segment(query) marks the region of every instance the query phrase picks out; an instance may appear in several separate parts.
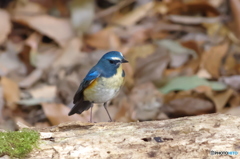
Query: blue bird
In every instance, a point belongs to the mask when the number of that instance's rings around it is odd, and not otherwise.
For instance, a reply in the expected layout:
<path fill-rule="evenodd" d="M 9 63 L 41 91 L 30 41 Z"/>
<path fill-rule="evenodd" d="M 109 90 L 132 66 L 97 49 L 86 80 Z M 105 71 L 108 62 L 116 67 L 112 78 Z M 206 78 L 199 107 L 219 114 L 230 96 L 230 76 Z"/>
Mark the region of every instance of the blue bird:
<path fill-rule="evenodd" d="M 110 121 L 112 121 L 112 119 L 107 109 L 107 102 L 116 96 L 122 85 L 123 85 L 125 74 L 124 70 L 122 68 L 122 63 L 126 63 L 128 62 L 123 56 L 121 52 L 115 51 L 111 51 L 102 56 L 102 57 L 94 67 L 90 70 L 86 76 L 82 81 L 74 97 L 73 102 L 75 104 L 71 110 L 68 114 L 69 116 L 75 114 L 75 113 L 80 114 L 84 111 L 89 109 L 91 107 L 90 122 L 92 122 L 92 109 L 93 103 L 103 103 L 103 105 L 109 117 Z"/>

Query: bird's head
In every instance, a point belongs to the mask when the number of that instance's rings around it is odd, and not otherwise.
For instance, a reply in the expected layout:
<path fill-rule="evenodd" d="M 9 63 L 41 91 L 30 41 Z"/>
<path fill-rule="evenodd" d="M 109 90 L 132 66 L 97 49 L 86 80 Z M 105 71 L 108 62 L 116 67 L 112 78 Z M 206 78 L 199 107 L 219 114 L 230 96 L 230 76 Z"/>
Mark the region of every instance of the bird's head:
<path fill-rule="evenodd" d="M 109 52 L 104 55 L 103 56 L 100 60 L 105 62 L 104 63 L 110 66 L 110 65 L 114 66 L 118 66 L 117 67 L 122 63 L 126 63 L 128 62 L 123 56 L 121 52 L 115 51 L 111 51 Z"/>

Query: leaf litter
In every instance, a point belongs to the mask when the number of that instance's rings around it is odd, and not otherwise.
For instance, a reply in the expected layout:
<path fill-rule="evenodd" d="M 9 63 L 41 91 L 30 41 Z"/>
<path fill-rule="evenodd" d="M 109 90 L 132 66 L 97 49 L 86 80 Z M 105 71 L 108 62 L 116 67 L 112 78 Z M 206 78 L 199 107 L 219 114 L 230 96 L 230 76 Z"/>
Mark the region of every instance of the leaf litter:
<path fill-rule="evenodd" d="M 121 51 L 128 60 L 129 64 L 124 65 L 126 76 L 125 84 L 116 98 L 109 102 L 109 110 L 115 120 L 124 122 L 167 119 L 183 116 L 195 115 L 218 112 L 239 115 L 240 98 L 239 100 L 240 79 L 239 75 L 240 71 L 239 59 L 240 37 L 239 23 L 240 1 L 235 1 L 193 0 L 187 1 L 161 0 L 163 1 L 119 0 L 106 4 L 101 1 L 87 0 L 79 1 L 75 0 L 71 1 L 17 0 L 11 2 L 0 10 L 1 23 L 0 40 L 0 128 L 17 129 L 15 122 L 19 121 L 29 126 L 44 127 L 58 124 L 63 122 L 74 121 L 88 122 L 90 111 L 85 111 L 81 115 L 67 116 L 68 112 L 73 105 L 72 100 L 75 92 L 81 81 L 89 70 L 105 52 L 112 50 Z M 95 122 L 108 121 L 107 115 L 102 106 L 95 105 L 93 110 Z"/>

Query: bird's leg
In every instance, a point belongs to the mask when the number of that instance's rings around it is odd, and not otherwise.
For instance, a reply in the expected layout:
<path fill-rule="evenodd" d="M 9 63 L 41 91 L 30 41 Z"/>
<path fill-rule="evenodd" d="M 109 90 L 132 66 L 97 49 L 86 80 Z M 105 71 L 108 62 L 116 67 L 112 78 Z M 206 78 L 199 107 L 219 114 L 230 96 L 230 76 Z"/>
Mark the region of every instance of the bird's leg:
<path fill-rule="evenodd" d="M 106 105 L 107 107 L 107 103 L 106 101 L 103 105 L 109 117 L 111 123 L 113 121 L 108 111 Z"/>
<path fill-rule="evenodd" d="M 91 124 L 92 122 L 92 110 L 93 106 L 91 106 L 90 119 Z"/>

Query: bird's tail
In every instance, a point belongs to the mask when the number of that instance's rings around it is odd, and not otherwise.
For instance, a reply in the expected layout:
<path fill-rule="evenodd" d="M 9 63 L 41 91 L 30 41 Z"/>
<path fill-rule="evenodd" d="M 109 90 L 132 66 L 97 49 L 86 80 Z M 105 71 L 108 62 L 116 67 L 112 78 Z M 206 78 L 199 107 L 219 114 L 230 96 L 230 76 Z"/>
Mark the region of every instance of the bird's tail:
<path fill-rule="evenodd" d="M 68 114 L 68 116 L 70 116 L 76 113 L 79 114 L 80 114 L 84 111 L 89 109 L 92 105 L 92 103 L 88 101 L 79 100 L 81 101 L 77 101 L 71 110 Z"/>

